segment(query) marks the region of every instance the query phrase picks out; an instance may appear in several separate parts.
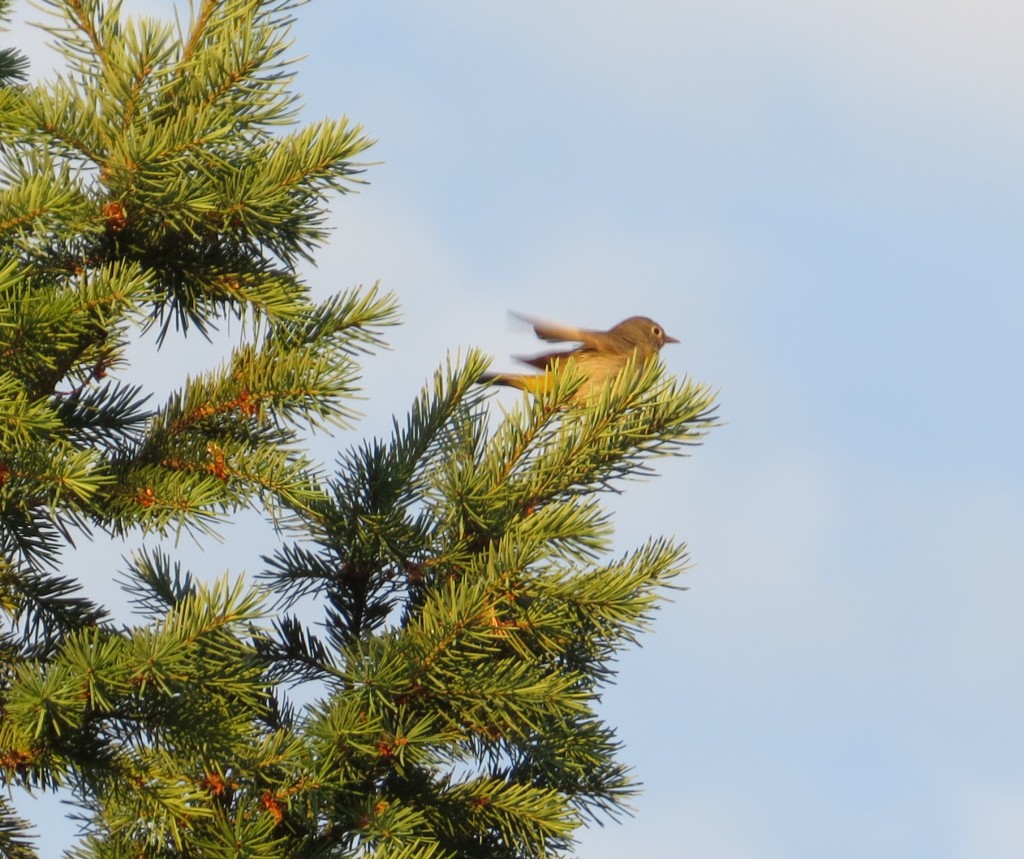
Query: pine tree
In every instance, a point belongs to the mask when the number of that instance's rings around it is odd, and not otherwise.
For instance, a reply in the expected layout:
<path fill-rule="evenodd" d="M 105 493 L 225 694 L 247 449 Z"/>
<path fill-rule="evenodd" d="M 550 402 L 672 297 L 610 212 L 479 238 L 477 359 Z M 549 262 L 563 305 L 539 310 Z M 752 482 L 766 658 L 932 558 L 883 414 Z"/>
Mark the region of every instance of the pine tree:
<path fill-rule="evenodd" d="M 285 131 L 297 109 L 286 50 L 295 3 L 290 0 L 197 0 L 179 28 L 152 19 L 123 20 L 117 1 L 46 0 L 51 37 L 67 63 L 67 73 L 43 84 L 25 84 L 16 54 L 0 53 L 0 747 L 0 777 L 7 788 L 71 791 L 79 805 L 83 832 L 75 857 L 541 857 L 567 854 L 582 821 L 616 815 L 635 789 L 611 728 L 595 712 L 616 654 L 636 640 L 685 563 L 685 546 L 665 538 L 612 558 L 611 519 L 601 495 L 650 470 L 654 458 L 685 452 L 713 423 L 710 391 L 652 364 L 627 370 L 591 405 L 571 404 L 579 380 L 569 370 L 550 391 L 491 421 L 478 379 L 489 361 L 478 352 L 442 364 L 389 438 L 367 440 L 342 453 L 330 475 L 305 453 L 309 431 L 352 426 L 360 368 L 398 318 L 394 296 L 357 287 L 318 303 L 297 271 L 324 240 L 328 199 L 361 181 L 358 159 L 372 142 L 343 118 Z M 261 511 L 282 535 L 259 585 L 186 571 L 168 550 L 139 551 L 126 575 L 137 613 L 121 619 L 82 594 L 73 543 L 103 536 L 209 534 L 246 508 Z M 166 350 L 233 320 L 246 334 L 220 367 L 186 380 L 164 401 L 115 379 L 140 329 L 155 328 Z M 32 857 L 27 828 L 0 799 L 0 854 Z M 309 705 L 290 701 L 297 684 L 317 690 Z"/>

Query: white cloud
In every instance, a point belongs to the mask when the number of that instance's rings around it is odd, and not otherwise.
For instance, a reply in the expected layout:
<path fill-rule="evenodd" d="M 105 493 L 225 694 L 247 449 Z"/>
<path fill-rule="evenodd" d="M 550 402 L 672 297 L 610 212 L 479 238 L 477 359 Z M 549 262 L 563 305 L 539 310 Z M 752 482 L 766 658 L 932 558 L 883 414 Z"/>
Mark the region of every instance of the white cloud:
<path fill-rule="evenodd" d="M 967 788 L 953 812 L 957 855 L 977 859 L 1002 859 L 1008 857 L 1024 856 L 1024 827 L 1022 823 L 1021 810 L 1024 806 L 1024 792 L 1016 788 L 1007 789 L 990 785 L 985 787 L 977 786 Z"/>
<path fill-rule="evenodd" d="M 523 65 L 538 65 L 560 77 L 576 75 L 581 85 L 610 95 L 627 105 L 661 105 L 665 112 L 693 110 L 720 123 L 753 124 L 767 111 L 776 110 L 778 98 L 801 90 L 814 95 L 818 108 L 863 114 L 859 120 L 868 127 L 908 121 L 909 116 L 970 120 L 983 126 L 989 134 L 1021 135 L 1020 85 L 1024 75 L 1024 54 L 1019 49 L 1019 35 L 1024 29 L 1024 6 L 999 0 L 947 0 L 938 3 L 919 0 L 782 0 L 770 3 L 742 0 L 707 3 L 685 3 L 645 0 L 632 3 L 558 1 L 508 4 L 460 4 L 446 8 L 497 41 L 516 40 Z M 953 133 L 971 133 L 960 126 Z"/>
<path fill-rule="evenodd" d="M 898 121 L 901 113 L 955 116 L 979 122 L 992 133 L 1021 134 L 1022 125 L 1017 105 L 1024 72 L 1024 54 L 1019 49 L 1019 35 L 1024 29 L 1024 6 L 1004 0 L 945 0 L 937 3 L 920 0 L 781 0 L 771 3 L 737 0 L 703 4 L 642 0 L 633 3 L 528 0 L 518 3 L 483 4 L 456 1 L 419 14 L 462 38 L 491 40 L 521 68 L 578 81 L 581 86 L 637 104 L 663 104 L 668 111 L 691 105 L 741 124 L 772 106 L 776 84 L 817 93 L 823 104 L 864 112 L 865 120 Z M 39 52 L 43 36 L 17 22 L 44 17 L 23 0 L 15 6 L 16 42 L 35 59 L 37 72 L 53 59 Z M 124 11 L 170 18 L 175 5 L 168 0 L 129 0 Z M 301 19 L 329 21 L 340 13 L 334 7 L 312 6 L 298 12 Z"/>

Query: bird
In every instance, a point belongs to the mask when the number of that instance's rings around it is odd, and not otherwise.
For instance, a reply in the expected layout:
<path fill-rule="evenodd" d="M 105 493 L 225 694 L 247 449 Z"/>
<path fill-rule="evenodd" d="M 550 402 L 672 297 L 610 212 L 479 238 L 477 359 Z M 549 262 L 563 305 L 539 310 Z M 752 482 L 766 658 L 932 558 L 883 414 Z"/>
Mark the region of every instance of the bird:
<path fill-rule="evenodd" d="M 677 339 L 668 335 L 660 324 L 645 316 L 631 316 L 606 331 L 592 330 L 548 322 L 517 314 L 512 314 L 532 325 L 535 333 L 540 339 L 551 342 L 580 343 L 576 348 L 552 351 L 531 357 L 514 356 L 519 360 L 544 372 L 532 374 L 489 372 L 480 376 L 477 381 L 515 387 L 536 395 L 550 390 L 552 385 L 552 371 L 561 368 L 570 360 L 586 379 L 574 395 L 574 401 L 583 405 L 600 394 L 606 383 L 624 369 L 632 358 L 638 365 L 656 357 L 665 344 L 678 343 Z"/>

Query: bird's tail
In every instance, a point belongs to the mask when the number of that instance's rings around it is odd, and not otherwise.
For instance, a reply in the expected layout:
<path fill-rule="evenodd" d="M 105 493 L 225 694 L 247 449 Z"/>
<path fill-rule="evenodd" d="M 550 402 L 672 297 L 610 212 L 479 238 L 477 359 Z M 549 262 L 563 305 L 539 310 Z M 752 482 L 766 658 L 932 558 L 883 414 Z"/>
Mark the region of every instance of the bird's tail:
<path fill-rule="evenodd" d="M 524 374 L 488 372 L 478 377 L 477 384 L 494 384 L 518 388 L 533 394 L 539 393 L 548 389 L 550 382 L 546 373 L 536 374 Z"/>

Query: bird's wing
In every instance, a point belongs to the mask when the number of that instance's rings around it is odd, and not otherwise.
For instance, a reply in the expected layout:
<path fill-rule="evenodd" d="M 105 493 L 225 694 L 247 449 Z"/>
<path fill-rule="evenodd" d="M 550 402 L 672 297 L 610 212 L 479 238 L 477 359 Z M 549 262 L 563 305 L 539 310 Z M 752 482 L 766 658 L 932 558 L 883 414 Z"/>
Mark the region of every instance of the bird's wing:
<path fill-rule="evenodd" d="M 573 354 L 573 350 L 568 351 L 554 351 L 541 354 L 534 356 L 513 356 L 516 360 L 545 371 L 565 360 L 567 357 Z"/>
<path fill-rule="evenodd" d="M 541 320 L 513 312 L 513 316 L 530 324 L 539 338 L 551 342 L 577 342 L 593 348 L 600 348 L 607 338 L 606 332 L 595 331 Z"/>

